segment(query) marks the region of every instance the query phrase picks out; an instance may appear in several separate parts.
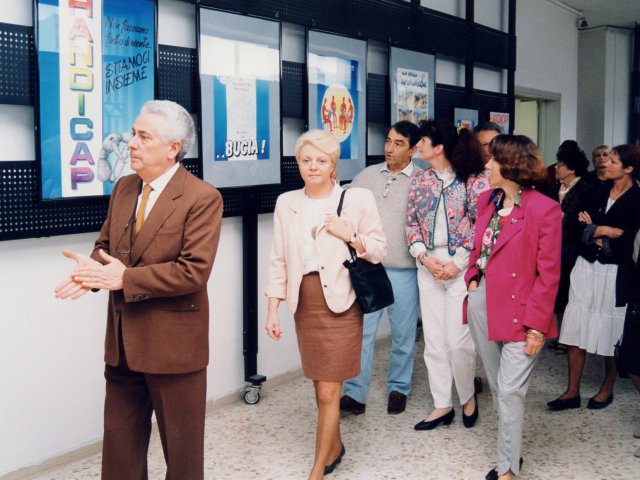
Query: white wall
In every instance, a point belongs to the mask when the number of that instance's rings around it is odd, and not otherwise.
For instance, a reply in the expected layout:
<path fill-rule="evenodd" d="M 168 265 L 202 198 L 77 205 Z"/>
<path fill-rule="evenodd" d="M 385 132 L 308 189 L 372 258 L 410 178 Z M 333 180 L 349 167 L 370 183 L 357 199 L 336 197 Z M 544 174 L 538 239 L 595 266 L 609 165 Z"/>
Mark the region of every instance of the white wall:
<path fill-rule="evenodd" d="M 575 15 L 556 5 L 543 0 L 518 0 L 516 8 L 517 66 L 515 80 L 516 88 L 521 87 L 560 94 L 561 100 L 560 139 L 576 139 L 577 106 L 578 34 Z"/>

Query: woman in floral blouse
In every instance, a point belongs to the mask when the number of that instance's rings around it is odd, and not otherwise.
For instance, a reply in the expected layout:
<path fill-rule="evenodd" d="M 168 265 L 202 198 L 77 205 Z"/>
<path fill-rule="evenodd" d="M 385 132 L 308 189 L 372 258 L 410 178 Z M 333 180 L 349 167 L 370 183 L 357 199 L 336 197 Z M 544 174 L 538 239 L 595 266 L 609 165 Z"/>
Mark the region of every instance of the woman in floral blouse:
<path fill-rule="evenodd" d="M 468 130 L 462 129 L 459 133 L 452 124 L 436 120 L 420 122 L 421 141 L 417 145 L 422 159 L 432 166 L 415 174 L 409 187 L 406 231 L 411 254 L 415 257 L 418 265 L 418 281 L 425 345 L 424 355 L 434 407 L 426 419 L 415 425 L 415 430 L 432 430 L 441 424 L 449 425 L 456 414 L 453 408 L 452 387 L 454 382 L 463 410 L 462 416 L 465 427 L 471 428 L 479 416 L 474 394 L 475 350 L 467 325 L 462 322 L 462 307 L 466 292 L 464 277 L 473 240 L 473 225 L 476 213 L 476 199 L 481 192 L 489 188 L 480 146 Z"/>

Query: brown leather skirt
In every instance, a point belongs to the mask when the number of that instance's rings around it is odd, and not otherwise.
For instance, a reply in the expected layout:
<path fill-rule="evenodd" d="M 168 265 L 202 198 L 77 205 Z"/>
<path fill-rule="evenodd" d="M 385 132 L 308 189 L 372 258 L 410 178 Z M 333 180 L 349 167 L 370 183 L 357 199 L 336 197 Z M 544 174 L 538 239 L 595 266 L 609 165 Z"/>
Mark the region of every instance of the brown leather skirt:
<path fill-rule="evenodd" d="M 298 343 L 305 377 L 315 380 L 326 381 L 342 381 L 359 375 L 363 330 L 363 315 L 357 301 L 344 313 L 335 313 L 330 310 L 325 300 L 319 275 L 315 272 L 304 276 L 301 283 L 297 310 L 294 316 Z"/>

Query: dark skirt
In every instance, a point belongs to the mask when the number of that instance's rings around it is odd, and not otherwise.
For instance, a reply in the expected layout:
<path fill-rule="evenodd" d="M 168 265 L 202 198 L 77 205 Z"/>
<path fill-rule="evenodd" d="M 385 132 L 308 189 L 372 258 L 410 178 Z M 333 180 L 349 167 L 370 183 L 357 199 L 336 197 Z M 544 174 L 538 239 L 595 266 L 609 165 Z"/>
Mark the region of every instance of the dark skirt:
<path fill-rule="evenodd" d="M 640 303 L 634 302 L 630 302 L 627 307 L 624 329 L 622 339 L 617 354 L 617 363 L 621 376 L 625 376 L 629 373 L 640 377 Z"/>
<path fill-rule="evenodd" d="M 577 248 L 573 245 L 564 245 L 563 243 L 561 254 L 561 271 L 558 291 L 554 307 L 554 313 L 559 314 L 563 314 L 568 303 L 570 287 L 570 275 L 578 257 Z"/>
<path fill-rule="evenodd" d="M 363 315 L 357 301 L 344 313 L 335 313 L 330 310 L 325 300 L 319 274 L 313 273 L 304 276 L 301 283 L 297 310 L 294 316 L 298 343 L 305 377 L 315 380 L 326 381 L 343 381 L 359 375 L 363 332 Z"/>

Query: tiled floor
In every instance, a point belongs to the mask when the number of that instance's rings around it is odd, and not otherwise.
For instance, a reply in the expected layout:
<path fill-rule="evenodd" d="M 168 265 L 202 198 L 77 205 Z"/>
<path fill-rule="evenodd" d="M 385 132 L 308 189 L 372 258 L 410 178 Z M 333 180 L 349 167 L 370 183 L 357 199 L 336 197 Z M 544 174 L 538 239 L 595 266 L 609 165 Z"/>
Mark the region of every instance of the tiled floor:
<path fill-rule="evenodd" d="M 479 396 L 480 418 L 474 429 L 467 430 L 462 426 L 460 409 L 456 407 L 456 418 L 452 425 L 427 432 L 414 432 L 413 425 L 427 415 L 432 405 L 427 389 L 426 371 L 422 357 L 422 341 L 416 347 L 415 389 L 409 398 L 407 412 L 397 416 L 386 415 L 385 375 L 389 346 L 386 342 L 378 346 L 374 379 L 365 415 L 343 418 L 342 431 L 347 452 L 341 465 L 328 478 L 332 480 L 433 479 L 482 479 L 495 462 L 496 418 L 491 408 L 491 398 L 485 384 L 485 392 Z M 520 478 L 524 480 L 577 479 L 636 480 L 640 478 L 640 459 L 632 455 L 640 445 L 640 440 L 632 437 L 633 428 L 640 422 L 640 396 L 626 379 L 617 381 L 614 403 L 602 411 L 582 409 L 554 413 L 546 411 L 545 402 L 559 395 L 565 386 L 566 356 L 558 356 L 546 348 L 536 368 L 527 400 L 524 446 L 524 464 Z M 280 386 L 262 389 L 260 403 L 252 406 L 240 402 L 211 412 L 207 418 L 205 473 L 206 479 L 305 479 L 311 467 L 314 447 L 315 414 L 312 386 L 308 380 L 300 378 Z M 36 480 L 66 480 L 99 478 L 101 458 L 97 455 L 40 476 Z M 582 386 L 583 402 L 596 392 L 603 371 L 600 358 L 589 357 Z M 159 439 L 155 436 L 150 449 L 150 480 L 164 479 L 164 465 Z"/>

